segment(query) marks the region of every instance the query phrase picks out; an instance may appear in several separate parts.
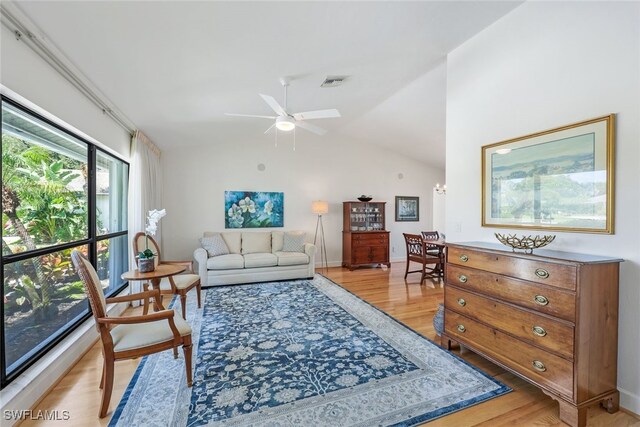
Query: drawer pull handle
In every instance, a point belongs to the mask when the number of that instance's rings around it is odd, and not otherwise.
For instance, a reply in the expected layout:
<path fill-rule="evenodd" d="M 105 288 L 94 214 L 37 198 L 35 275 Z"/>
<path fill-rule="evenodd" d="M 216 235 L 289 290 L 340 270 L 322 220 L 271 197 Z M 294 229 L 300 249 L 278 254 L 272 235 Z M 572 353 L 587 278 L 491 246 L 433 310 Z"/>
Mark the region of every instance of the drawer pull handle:
<path fill-rule="evenodd" d="M 464 307 L 466 305 L 466 301 L 462 298 L 459 298 L 457 301 L 460 306 Z"/>
<path fill-rule="evenodd" d="M 459 275 L 458 279 L 459 279 L 460 282 L 465 283 L 467 282 L 468 278 L 464 275 Z"/>
<path fill-rule="evenodd" d="M 548 305 L 549 301 L 547 298 L 541 295 L 536 295 L 534 298 L 535 303 L 536 303 L 539 305 L 545 306 Z"/>
<path fill-rule="evenodd" d="M 548 271 L 544 269 L 539 268 L 535 270 L 535 275 L 540 278 L 545 279 L 546 279 L 549 277 L 549 273 Z"/>
<path fill-rule="evenodd" d="M 468 257 L 468 256 L 463 254 L 458 258 L 463 262 L 467 262 L 469 258 Z"/>
<path fill-rule="evenodd" d="M 544 372 L 547 370 L 545 366 L 541 361 L 535 360 L 531 362 L 533 363 L 532 364 L 533 368 L 540 372 Z"/>
<path fill-rule="evenodd" d="M 547 335 L 547 333 L 545 329 L 539 326 L 533 326 L 532 328 L 532 332 L 536 335 L 540 337 L 543 337 Z"/>
<path fill-rule="evenodd" d="M 464 333 L 466 330 L 465 326 L 461 324 L 460 323 L 457 327 L 457 330 L 460 332 Z"/>

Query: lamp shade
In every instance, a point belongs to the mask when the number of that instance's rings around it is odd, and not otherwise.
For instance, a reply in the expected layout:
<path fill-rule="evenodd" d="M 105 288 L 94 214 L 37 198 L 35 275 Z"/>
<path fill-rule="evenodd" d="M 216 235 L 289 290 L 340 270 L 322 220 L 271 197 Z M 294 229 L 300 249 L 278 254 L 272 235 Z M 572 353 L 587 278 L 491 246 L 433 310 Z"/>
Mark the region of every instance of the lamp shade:
<path fill-rule="evenodd" d="M 315 215 L 316 214 L 320 215 L 328 213 L 328 202 L 326 201 L 316 200 L 318 201 L 312 201 L 312 211 Z"/>

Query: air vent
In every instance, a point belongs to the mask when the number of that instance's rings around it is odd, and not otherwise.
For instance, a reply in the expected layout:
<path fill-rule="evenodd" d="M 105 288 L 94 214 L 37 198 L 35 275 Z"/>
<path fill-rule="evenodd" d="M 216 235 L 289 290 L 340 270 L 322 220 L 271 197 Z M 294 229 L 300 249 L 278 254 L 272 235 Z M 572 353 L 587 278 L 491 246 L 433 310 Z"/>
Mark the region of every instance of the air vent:
<path fill-rule="evenodd" d="M 343 75 L 339 75 L 335 76 L 327 76 L 321 85 L 321 87 L 336 87 L 341 85 L 349 76 Z"/>

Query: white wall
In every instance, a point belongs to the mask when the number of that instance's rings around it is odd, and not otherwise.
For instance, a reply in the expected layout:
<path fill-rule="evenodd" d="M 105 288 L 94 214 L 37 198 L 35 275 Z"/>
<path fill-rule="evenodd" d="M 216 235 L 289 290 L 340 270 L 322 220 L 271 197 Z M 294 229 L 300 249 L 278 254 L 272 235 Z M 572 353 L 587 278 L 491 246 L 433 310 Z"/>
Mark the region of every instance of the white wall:
<path fill-rule="evenodd" d="M 9 29 L 2 25 L 0 31 L 0 84 L 6 87 L 47 112 L 87 135 L 108 150 L 112 150 L 126 160 L 129 158 L 130 146 L 130 137 L 127 132 L 106 115 L 102 111 L 41 58 L 22 41 L 17 40 Z"/>
<path fill-rule="evenodd" d="M 558 233 L 552 249 L 616 256 L 627 260 L 621 265 L 618 379 L 622 406 L 640 414 L 640 288 L 637 281 L 640 276 L 640 169 L 640 3 L 592 2 L 527 2 L 453 51 L 448 57 L 447 98 L 447 237 L 452 241 L 493 240 L 494 229 L 481 227 L 480 147 L 486 144 L 611 113 L 617 113 L 616 160 L 616 235 Z"/>
<path fill-rule="evenodd" d="M 284 230 L 306 230 L 312 242 L 317 217 L 311 213 L 311 201 L 317 199 L 328 200 L 330 212 L 323 217 L 329 263 L 335 265 L 341 264 L 342 238 L 342 201 L 351 200 L 362 194 L 371 194 L 376 201 L 386 201 L 387 229 L 391 231 L 391 259 L 403 259 L 405 251 L 402 233 L 431 229 L 432 220 L 432 205 L 431 190 L 437 181 L 444 182 L 444 172 L 382 148 L 339 140 L 330 134 L 314 139 L 307 139 L 299 132 L 296 151 L 292 151 L 290 136 L 280 136 L 278 147 L 274 147 L 273 137 L 258 137 L 253 141 L 238 143 L 212 142 L 210 146 L 164 151 L 162 156 L 164 179 L 164 200 L 168 215 L 163 220 L 163 249 L 168 258 L 191 259 L 203 231 L 224 231 L 224 190 L 253 191 L 284 191 Z M 394 200 L 395 195 L 420 197 L 420 222 L 395 223 Z M 267 167 L 263 173 L 256 168 L 261 162 Z M 399 173 L 403 173 L 403 179 L 398 178 Z"/>
<path fill-rule="evenodd" d="M 446 234 L 446 194 L 438 194 L 433 188 L 433 193 L 432 197 L 433 203 L 433 229 Z"/>

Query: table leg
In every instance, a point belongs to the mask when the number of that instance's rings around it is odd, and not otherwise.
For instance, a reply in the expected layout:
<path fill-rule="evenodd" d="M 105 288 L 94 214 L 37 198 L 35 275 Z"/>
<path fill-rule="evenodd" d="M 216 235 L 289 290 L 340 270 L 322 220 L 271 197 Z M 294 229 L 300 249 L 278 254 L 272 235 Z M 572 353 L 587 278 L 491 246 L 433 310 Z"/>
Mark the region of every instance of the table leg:
<path fill-rule="evenodd" d="M 143 299 L 143 315 L 147 315 L 149 310 L 149 299 L 148 297 Z M 146 282 L 144 282 L 142 286 L 143 286 L 143 291 L 146 292 L 149 290 L 149 284 Z"/>
<path fill-rule="evenodd" d="M 153 289 L 158 291 L 159 295 L 160 293 L 159 301 L 156 301 L 156 298 L 154 298 L 154 307 L 156 311 L 163 310 L 164 310 L 163 302 L 162 299 L 162 295 L 160 291 L 160 285 L 161 279 L 159 278 L 152 278 L 151 281 Z"/>

